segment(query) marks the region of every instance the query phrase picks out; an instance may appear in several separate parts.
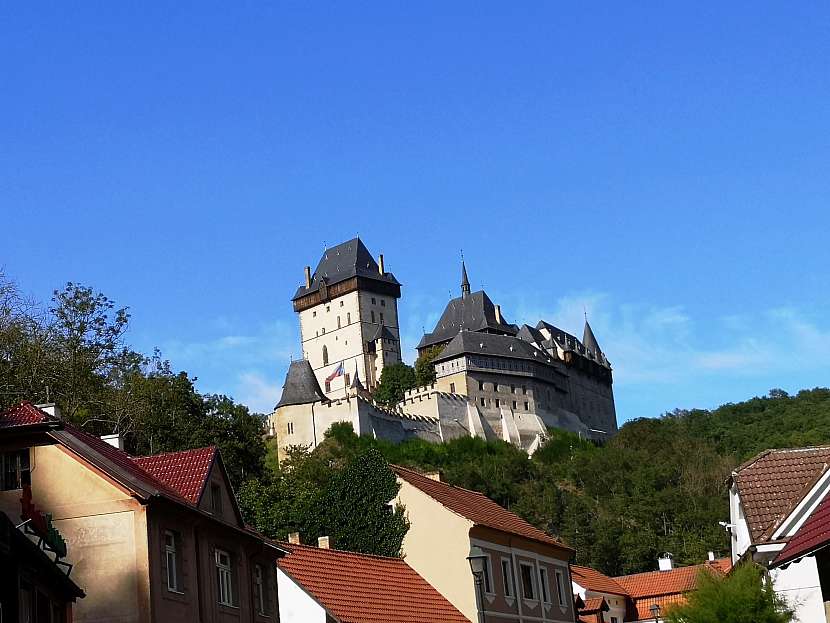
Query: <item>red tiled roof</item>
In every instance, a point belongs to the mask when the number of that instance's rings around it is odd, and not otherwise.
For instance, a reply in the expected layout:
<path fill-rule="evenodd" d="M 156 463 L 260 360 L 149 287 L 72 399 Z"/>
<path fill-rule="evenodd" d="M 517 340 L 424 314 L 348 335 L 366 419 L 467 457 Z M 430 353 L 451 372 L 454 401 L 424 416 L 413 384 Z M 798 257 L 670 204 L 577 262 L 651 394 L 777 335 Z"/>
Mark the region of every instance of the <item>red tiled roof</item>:
<path fill-rule="evenodd" d="M 651 607 L 655 604 L 660 605 L 660 620 L 662 621 L 663 618 L 672 607 L 687 603 L 687 596 L 683 594 L 669 595 L 638 599 L 634 600 L 634 605 L 637 615 L 637 620 L 644 620 L 653 621 L 654 618 L 651 612 Z"/>
<path fill-rule="evenodd" d="M 314 547 L 281 543 L 290 553 L 278 562 L 279 567 L 306 590 L 324 607 L 342 623 L 469 623 L 468 619 L 400 558 L 388 558 Z"/>
<path fill-rule="evenodd" d="M 182 497 L 194 506 L 198 504 L 216 454 L 216 446 L 140 457 L 131 457 L 134 463 L 151 475 L 176 491 Z"/>
<path fill-rule="evenodd" d="M 56 420 L 43 411 L 26 400 L 16 405 L 7 409 L 0 414 L 0 428 L 7 428 L 48 423 Z"/>
<path fill-rule="evenodd" d="M 582 615 L 595 614 L 601 611 L 606 611 L 609 609 L 604 597 L 593 597 L 585 600 L 585 604 L 579 611 L 580 616 Z"/>
<path fill-rule="evenodd" d="M 513 513 L 505 509 L 481 493 L 465 489 L 435 480 L 413 470 L 397 466 L 391 466 L 394 472 L 401 478 L 437 501 L 450 510 L 466 518 L 476 524 L 562 548 L 570 549 L 557 539 L 547 534 Z"/>
<path fill-rule="evenodd" d="M 827 469 L 830 462 L 830 447 L 810 447 L 801 449 L 767 450 L 737 468 L 734 478 L 740 497 L 753 542 L 768 540 L 773 532 L 808 492 L 815 482 Z"/>
<path fill-rule="evenodd" d="M 617 577 L 613 579 L 634 599 L 686 593 L 695 589 L 697 585 L 698 573 L 703 569 L 722 574 L 732 567 L 728 559 L 719 559 L 714 561 L 692 566 L 675 568 L 669 571 L 654 571 Z"/>
<path fill-rule="evenodd" d="M 622 586 L 613 579 L 591 568 L 576 565 L 572 565 L 571 568 L 573 581 L 586 589 L 591 591 L 615 594 L 624 596 L 628 594 Z"/>
<path fill-rule="evenodd" d="M 804 523 L 789 540 L 773 562 L 774 566 L 782 565 L 810 554 L 830 543 L 830 496 L 826 496 L 819 504 Z"/>

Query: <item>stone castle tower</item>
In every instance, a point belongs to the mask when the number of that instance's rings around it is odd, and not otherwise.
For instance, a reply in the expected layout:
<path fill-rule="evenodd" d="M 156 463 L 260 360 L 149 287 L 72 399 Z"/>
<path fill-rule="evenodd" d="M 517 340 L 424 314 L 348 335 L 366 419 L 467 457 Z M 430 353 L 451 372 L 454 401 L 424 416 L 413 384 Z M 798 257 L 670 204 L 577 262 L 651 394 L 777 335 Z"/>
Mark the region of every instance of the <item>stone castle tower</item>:
<path fill-rule="evenodd" d="M 393 274 L 385 271 L 383 254 L 376 262 L 359 237 L 325 250 L 314 272 L 306 265 L 304 284 L 299 287 L 292 299 L 294 309 L 299 315 L 303 356 L 309 363 L 320 386 L 328 398 L 342 397 L 356 380 L 361 381 L 371 391 L 378 383 L 384 366 L 401 361 L 401 352 L 397 301 L 400 297 L 400 284 Z M 343 374 L 337 375 L 338 368 L 343 365 Z"/>

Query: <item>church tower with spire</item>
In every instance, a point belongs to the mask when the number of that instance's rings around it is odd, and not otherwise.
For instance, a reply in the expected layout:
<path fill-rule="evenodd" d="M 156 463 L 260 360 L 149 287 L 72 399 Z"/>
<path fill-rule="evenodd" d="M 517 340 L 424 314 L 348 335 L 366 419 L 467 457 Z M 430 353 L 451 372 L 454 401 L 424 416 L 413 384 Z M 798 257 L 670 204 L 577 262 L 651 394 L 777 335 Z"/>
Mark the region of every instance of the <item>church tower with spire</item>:
<path fill-rule="evenodd" d="M 363 380 L 361 386 L 370 392 L 378 384 L 384 366 L 402 361 L 397 303 L 402 287 L 392 273 L 385 270 L 383 254 L 376 261 L 359 237 L 324 250 L 314 272 L 306 265 L 304 283 L 298 288 L 292 300 L 293 306 L 299 317 L 303 356 L 310 364 L 320 386 L 329 398 L 345 397 L 355 376 Z"/>

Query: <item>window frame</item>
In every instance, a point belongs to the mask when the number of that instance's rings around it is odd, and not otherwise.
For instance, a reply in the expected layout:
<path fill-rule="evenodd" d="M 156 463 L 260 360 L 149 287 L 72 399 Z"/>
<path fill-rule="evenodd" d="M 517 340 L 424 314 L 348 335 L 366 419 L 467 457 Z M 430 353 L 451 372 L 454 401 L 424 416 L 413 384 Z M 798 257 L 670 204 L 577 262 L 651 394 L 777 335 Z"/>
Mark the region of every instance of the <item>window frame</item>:
<path fill-rule="evenodd" d="M 519 562 L 520 574 L 519 573 L 522 597 L 523 599 L 531 601 L 539 601 L 536 594 L 537 590 L 535 579 L 536 574 L 534 568 L 535 566 L 531 563 L 521 561 Z M 527 591 L 528 586 L 525 583 L 525 570 L 528 570 L 527 578 L 529 582 L 530 592 L 530 596 L 528 596 Z"/>
<path fill-rule="evenodd" d="M 512 561 L 510 558 L 502 557 L 501 560 L 501 566 L 504 594 L 506 598 L 514 598 L 516 595 L 515 575 L 513 569 Z"/>
<path fill-rule="evenodd" d="M 175 531 L 168 529 L 164 529 L 162 535 L 164 542 L 163 550 L 165 555 L 166 575 L 166 584 L 168 592 L 179 594 L 184 594 L 183 586 L 179 586 L 179 568 L 180 538 Z"/>
<path fill-rule="evenodd" d="M 255 592 L 255 598 L 256 614 L 259 616 L 268 616 L 268 607 L 266 591 L 265 571 L 263 566 L 259 563 L 255 563 L 253 567 L 253 585 Z"/>
<path fill-rule="evenodd" d="M 566 606 L 567 602 L 564 595 L 565 587 L 565 579 L 564 575 L 562 571 L 556 568 L 555 572 L 556 582 L 556 586 L 558 597 L 558 605 L 563 608 Z"/>
<path fill-rule="evenodd" d="M 214 550 L 214 559 L 216 572 L 217 586 L 217 600 L 220 605 L 233 608 L 237 607 L 235 602 L 233 572 L 233 562 L 231 554 L 227 551 L 217 547 Z M 228 562 L 223 562 L 220 560 L 223 555 Z"/>
<path fill-rule="evenodd" d="M 538 568 L 539 578 L 540 598 L 543 603 L 548 604 L 552 603 L 550 588 L 549 576 L 547 568 L 541 565 Z"/>
<path fill-rule="evenodd" d="M 31 454 L 29 448 L 18 449 L 0 452 L 0 491 L 15 491 L 22 490 L 23 487 L 31 484 Z M 22 460 L 25 455 L 25 461 Z"/>

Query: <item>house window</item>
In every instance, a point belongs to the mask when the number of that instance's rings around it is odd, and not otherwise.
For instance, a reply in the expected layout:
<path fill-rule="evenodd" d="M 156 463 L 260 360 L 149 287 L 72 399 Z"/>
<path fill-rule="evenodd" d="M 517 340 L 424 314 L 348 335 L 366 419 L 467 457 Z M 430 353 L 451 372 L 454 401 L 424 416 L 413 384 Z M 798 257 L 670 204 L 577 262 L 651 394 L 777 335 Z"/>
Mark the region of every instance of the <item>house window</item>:
<path fill-rule="evenodd" d="M 346 317 L 346 323 L 349 324 L 351 323 L 350 314 L 350 312 L 347 312 Z"/>
<path fill-rule="evenodd" d="M 539 569 L 540 591 L 541 597 L 544 603 L 551 603 L 550 596 L 548 574 L 548 570 L 544 567 L 540 567 Z"/>
<path fill-rule="evenodd" d="M 484 397 L 481 397 L 480 399 L 480 403 L 482 407 L 484 407 L 486 403 L 486 401 Z"/>
<path fill-rule="evenodd" d="M 235 606 L 234 601 L 233 578 L 230 555 L 226 552 L 217 548 L 215 551 L 215 563 L 217 575 L 217 580 L 218 600 L 221 605 L 230 606 Z"/>
<path fill-rule="evenodd" d="M 325 392 L 327 393 L 331 391 L 331 386 L 330 381 L 325 381 Z"/>
<path fill-rule="evenodd" d="M 618 623 L 618 617 L 611 616 L 611 623 Z"/>
<path fill-rule="evenodd" d="M 522 393 L 526 395 L 527 393 L 527 388 L 524 384 L 521 389 L 522 389 Z"/>
<path fill-rule="evenodd" d="M 349 386 L 350 384 L 350 375 L 351 374 L 347 373 L 344 375 L 345 379 L 345 386 Z"/>
<path fill-rule="evenodd" d="M 529 403 L 530 402 L 526 401 L 524 403 L 524 409 L 525 411 L 529 411 Z"/>
<path fill-rule="evenodd" d="M 322 353 L 323 365 L 328 365 L 329 361 L 329 357 L 328 353 L 327 346 L 323 345 Z"/>
<path fill-rule="evenodd" d="M 511 383 L 510 387 L 510 391 L 511 393 L 515 393 L 516 392 L 516 388 L 514 384 L 513 386 Z"/>
<path fill-rule="evenodd" d="M 374 310 L 371 310 L 370 312 L 371 322 L 374 323 L 375 323 L 375 314 Z"/>
<path fill-rule="evenodd" d="M 372 297 L 371 300 L 371 304 L 375 305 L 376 304 L 376 300 L 375 297 Z"/>
<path fill-rule="evenodd" d="M 23 486 L 31 484 L 29 449 L 25 449 L 8 452 L 0 453 L 0 490 L 13 490 L 22 489 Z"/>
<path fill-rule="evenodd" d="M 338 329 L 341 328 L 341 318 L 338 314 L 337 319 L 337 327 Z"/>
<path fill-rule="evenodd" d="M 326 306 L 326 311 L 327 313 L 330 312 L 330 306 Z"/>
<path fill-rule="evenodd" d="M 342 307 L 344 306 L 344 301 L 341 300 L 339 303 L 339 306 Z"/>
<path fill-rule="evenodd" d="M 513 597 L 515 593 L 515 588 L 512 564 L 509 559 L 503 558 L 501 562 L 502 575 L 504 588 L 504 595 L 507 597 Z"/>
<path fill-rule="evenodd" d="M 180 570 L 179 557 L 179 543 L 180 539 L 176 533 L 169 530 L 164 530 L 164 558 L 166 565 L 167 589 L 172 592 L 182 592 L 182 588 L 179 574 Z"/>
<path fill-rule="evenodd" d="M 520 563 L 520 575 L 522 590 L 522 594 L 523 598 L 531 600 L 536 599 L 533 567 L 528 564 Z"/>
<path fill-rule="evenodd" d="M 484 559 L 483 574 L 483 587 L 485 592 L 489 594 L 493 594 L 492 575 L 490 561 L 490 557 L 486 556 Z"/>
<path fill-rule="evenodd" d="M 517 408 L 517 401 L 513 400 L 515 401 L 512 401 L 512 407 L 515 411 Z"/>
<path fill-rule="evenodd" d="M 495 399 L 495 404 L 496 408 L 499 408 L 500 406 L 500 399 L 496 398 L 498 399 Z"/>
<path fill-rule="evenodd" d="M 289 422 L 287 425 L 287 434 L 292 435 L 294 432 L 294 427 L 293 422 Z"/>
<path fill-rule="evenodd" d="M 264 579 L 264 574 L 263 567 L 259 564 L 254 564 L 254 596 L 258 614 L 263 616 L 267 615 L 266 585 Z"/>
<path fill-rule="evenodd" d="M 384 315 L 382 311 L 379 315 L 381 325 L 382 324 L 384 323 Z"/>
<path fill-rule="evenodd" d="M 315 309 L 312 313 L 312 316 L 315 317 L 317 316 L 317 313 Z"/>
<path fill-rule="evenodd" d="M 321 334 L 325 335 L 326 331 L 326 329 L 327 328 L 323 327 L 321 329 Z"/>
<path fill-rule="evenodd" d="M 384 299 L 381 299 L 380 301 L 380 305 L 383 307 L 387 306 L 386 305 L 386 303 Z"/>
<path fill-rule="evenodd" d="M 213 513 L 217 514 L 221 514 L 222 510 L 222 498 L 221 489 L 218 484 L 212 483 L 211 486 L 211 508 Z"/>
<path fill-rule="evenodd" d="M 479 381 L 479 389 L 480 391 L 484 391 L 484 383 L 483 381 Z"/>
<path fill-rule="evenodd" d="M 455 393 L 455 383 L 450 383 L 450 393 Z"/>
<path fill-rule="evenodd" d="M 557 586 L 558 598 L 558 605 L 564 607 L 566 603 L 565 596 L 565 586 L 564 577 L 562 572 L 556 569 L 555 573 Z"/>

